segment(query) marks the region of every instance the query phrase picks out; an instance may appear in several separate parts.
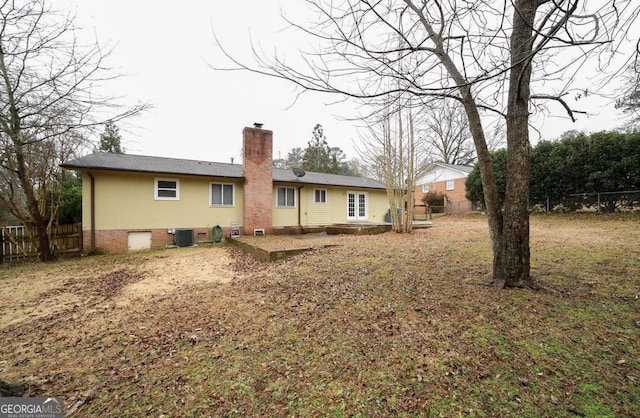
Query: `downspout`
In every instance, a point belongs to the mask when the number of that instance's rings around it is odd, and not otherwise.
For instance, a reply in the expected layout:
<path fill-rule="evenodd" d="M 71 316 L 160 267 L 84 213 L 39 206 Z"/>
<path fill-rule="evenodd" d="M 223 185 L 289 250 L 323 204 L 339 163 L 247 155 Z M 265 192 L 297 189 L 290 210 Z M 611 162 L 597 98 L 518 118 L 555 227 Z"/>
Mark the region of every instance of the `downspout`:
<path fill-rule="evenodd" d="M 90 179 L 90 203 L 91 225 L 91 229 L 90 233 L 91 241 L 91 245 L 90 254 L 93 255 L 96 253 L 96 238 L 95 215 L 95 178 L 88 168 L 87 173 Z"/>
<path fill-rule="evenodd" d="M 301 231 L 301 233 L 305 233 L 304 228 L 301 223 L 301 189 L 305 186 L 303 185 L 298 187 L 298 225 Z"/>

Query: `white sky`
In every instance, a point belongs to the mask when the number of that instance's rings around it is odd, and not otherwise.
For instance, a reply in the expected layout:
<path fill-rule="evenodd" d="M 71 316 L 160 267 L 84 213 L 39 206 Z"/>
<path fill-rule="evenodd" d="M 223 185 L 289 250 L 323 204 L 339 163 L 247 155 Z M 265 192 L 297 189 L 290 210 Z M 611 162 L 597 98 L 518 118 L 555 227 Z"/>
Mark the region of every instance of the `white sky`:
<path fill-rule="evenodd" d="M 315 124 L 322 123 L 329 145 L 343 148 L 349 158 L 357 157 L 352 144 L 358 140 L 357 123 L 342 120 L 334 114 L 348 118 L 356 116 L 357 108 L 347 103 L 329 106 L 337 97 L 306 93 L 296 101 L 296 92 L 292 84 L 244 72 L 222 72 L 211 69 L 208 63 L 224 66 L 213 42 L 212 26 L 224 45 L 238 58 L 249 58 L 250 36 L 261 43 L 265 51 L 293 51 L 303 47 L 304 39 L 292 36 L 292 32 L 282 30 L 287 25 L 280 16 L 280 6 L 289 17 L 301 12 L 301 3 L 290 0 L 245 0 L 241 2 L 196 0 L 173 2 L 142 0 L 53 0 L 54 8 L 67 9 L 76 14 L 76 23 L 103 45 L 115 45 L 115 52 L 109 57 L 108 64 L 127 76 L 108 85 L 110 93 L 123 96 L 130 104 L 139 101 L 151 103 L 153 108 L 131 122 L 132 126 L 120 125 L 126 153 L 227 162 L 233 157 L 240 161 L 242 128 L 260 122 L 274 133 L 274 157 L 284 157 L 292 147 L 305 148 Z M 571 129 L 594 131 L 614 128 L 620 125 L 617 114 L 600 102 L 589 103 L 589 99 L 578 106 L 603 115 L 584 117 L 576 124 L 566 118 L 550 117 L 536 123 L 546 139 L 552 139 Z M 560 108 L 551 106 L 563 117 Z M 298 58 L 293 54 L 288 59 Z"/>

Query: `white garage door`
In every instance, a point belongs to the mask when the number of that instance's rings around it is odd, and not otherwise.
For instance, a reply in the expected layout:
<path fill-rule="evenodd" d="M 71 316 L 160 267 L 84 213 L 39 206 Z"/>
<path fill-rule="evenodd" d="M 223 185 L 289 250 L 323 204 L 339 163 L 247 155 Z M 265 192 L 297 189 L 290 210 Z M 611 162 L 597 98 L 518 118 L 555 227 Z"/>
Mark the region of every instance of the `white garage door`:
<path fill-rule="evenodd" d="M 128 251 L 135 251 L 146 250 L 151 249 L 151 232 L 150 231 L 146 232 L 128 232 Z"/>

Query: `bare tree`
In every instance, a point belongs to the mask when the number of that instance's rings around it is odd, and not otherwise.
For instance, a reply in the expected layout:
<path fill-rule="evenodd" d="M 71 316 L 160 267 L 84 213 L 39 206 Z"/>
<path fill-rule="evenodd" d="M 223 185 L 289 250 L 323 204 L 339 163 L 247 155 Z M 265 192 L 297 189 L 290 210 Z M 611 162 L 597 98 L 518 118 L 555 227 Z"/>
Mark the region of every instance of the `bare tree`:
<path fill-rule="evenodd" d="M 623 90 L 621 92 L 621 97 L 616 100 L 616 108 L 621 108 L 627 115 L 626 129 L 632 131 L 640 129 L 640 57 L 638 57 L 639 51 L 637 51 L 636 59 L 628 66 L 623 76 L 624 80 Z"/>
<path fill-rule="evenodd" d="M 617 52 L 640 12 L 634 0 L 615 0 L 604 2 L 585 2 L 577 0 L 497 0 L 463 1 L 422 0 L 336 1 L 308 0 L 307 4 L 315 11 L 315 24 L 290 22 L 295 27 L 317 40 L 321 47 L 303 55 L 305 63 L 296 69 L 279 58 L 266 56 L 254 48 L 256 61 L 251 65 L 234 60 L 236 68 L 290 80 L 305 91 L 329 92 L 369 101 L 384 97 L 393 102 L 408 93 L 418 98 L 435 97 L 457 100 L 464 108 L 475 147 L 482 179 L 493 251 L 493 285 L 511 287 L 536 286 L 530 275 L 529 219 L 528 210 L 530 150 L 529 135 L 529 114 L 558 104 L 574 120 L 576 113 L 563 98 L 576 86 L 576 74 L 594 66 L 602 75 L 604 67 Z M 500 205 L 487 142 L 485 117 L 492 115 L 505 118 L 508 155 L 507 189 L 504 203 Z M 218 43 L 223 52 L 233 61 L 233 56 Z M 593 59 L 594 54 L 610 54 Z M 589 80 L 593 92 L 594 80 Z"/>
<path fill-rule="evenodd" d="M 372 122 L 366 136 L 362 140 L 362 146 L 356 149 L 362 159 L 377 170 L 377 177 L 385 183 L 389 204 L 392 227 L 395 232 L 407 233 L 412 231 L 412 224 L 414 212 L 414 197 L 415 181 L 421 167 L 420 162 L 427 161 L 424 157 L 424 147 L 417 135 L 412 108 L 409 97 L 407 106 L 385 107 L 387 111 L 380 120 Z"/>
<path fill-rule="evenodd" d="M 144 109 L 143 105 L 128 109 L 119 108 L 111 98 L 98 96 L 92 88 L 114 77 L 104 66 L 105 55 L 98 45 L 83 48 L 76 40 L 72 17 L 59 14 L 49 8 L 43 0 L 24 1 L 7 0 L 0 3 L 0 142 L 2 149 L 0 163 L 0 175 L 3 204 L 33 232 L 33 238 L 41 260 L 48 261 L 54 258 L 48 235 L 55 216 L 57 198 L 50 192 L 56 188 L 55 182 L 59 172 L 58 165 L 87 140 L 90 129 L 104 123 L 105 119 L 97 119 L 96 115 L 115 111 L 108 119 L 114 122 L 139 113 Z"/>
<path fill-rule="evenodd" d="M 469 165 L 475 161 L 475 149 L 469 128 L 469 123 L 463 108 L 457 101 L 434 101 L 432 105 L 424 106 L 422 114 L 425 126 L 424 133 L 429 153 L 432 160 L 457 165 Z"/>
<path fill-rule="evenodd" d="M 424 137 L 427 154 L 430 162 L 442 162 L 455 165 L 473 165 L 477 159 L 475 147 L 467 116 L 463 107 L 457 100 L 431 100 L 420 108 L 417 118 L 421 133 Z M 491 119 L 484 117 L 483 121 L 487 148 L 492 151 L 505 145 L 505 129 L 503 119 Z"/>

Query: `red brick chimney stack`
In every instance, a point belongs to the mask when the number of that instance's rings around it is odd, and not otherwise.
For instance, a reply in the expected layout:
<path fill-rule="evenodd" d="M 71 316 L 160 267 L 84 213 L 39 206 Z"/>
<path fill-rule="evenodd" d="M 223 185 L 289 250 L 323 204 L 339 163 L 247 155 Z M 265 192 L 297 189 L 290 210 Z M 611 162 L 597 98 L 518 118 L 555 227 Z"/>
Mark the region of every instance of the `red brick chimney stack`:
<path fill-rule="evenodd" d="M 270 233 L 272 229 L 273 186 L 272 131 L 262 129 L 262 124 L 256 122 L 253 128 L 247 127 L 243 128 L 243 148 L 244 152 L 243 163 L 243 168 L 245 179 L 243 195 L 243 233 L 253 235 L 255 229 L 264 229 L 264 233 Z"/>

